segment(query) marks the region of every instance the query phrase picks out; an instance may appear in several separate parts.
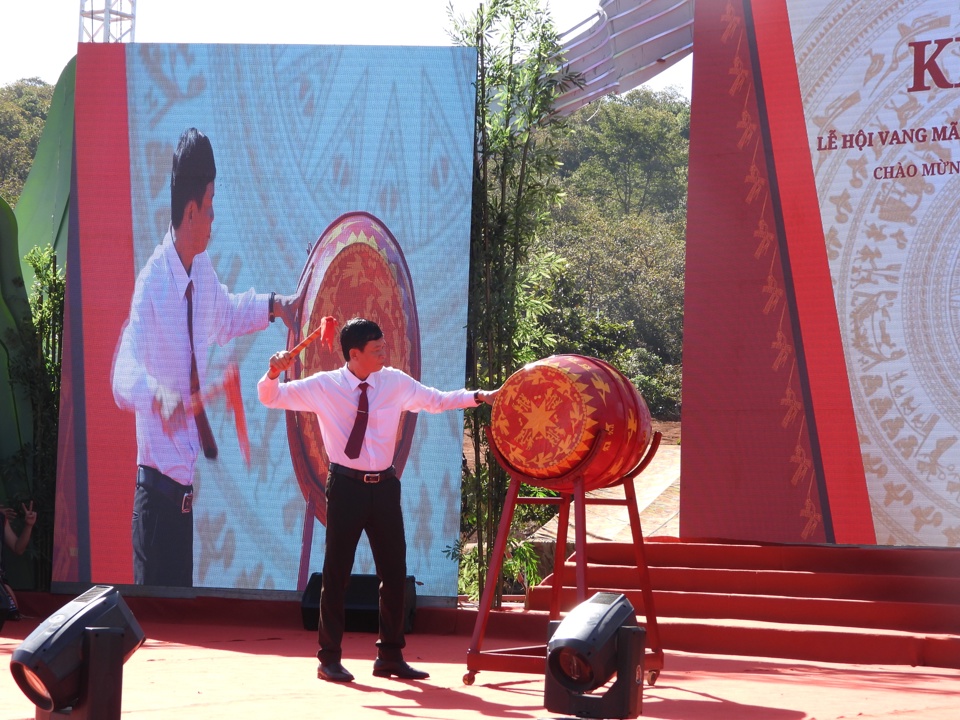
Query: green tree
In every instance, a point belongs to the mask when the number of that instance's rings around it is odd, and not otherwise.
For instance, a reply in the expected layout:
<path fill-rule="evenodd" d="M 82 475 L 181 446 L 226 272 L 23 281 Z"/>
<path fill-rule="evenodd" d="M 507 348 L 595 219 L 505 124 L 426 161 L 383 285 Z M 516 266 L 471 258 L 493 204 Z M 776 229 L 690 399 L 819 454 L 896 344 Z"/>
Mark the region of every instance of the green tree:
<path fill-rule="evenodd" d="M 654 92 L 641 87 L 622 96 L 610 96 L 575 113 L 570 122 L 571 132 L 562 152 L 563 168 L 561 172 L 567 191 L 593 200 L 603 211 L 626 215 L 648 212 L 676 215 L 685 210 L 690 107 L 688 100 L 673 90 Z"/>
<path fill-rule="evenodd" d="M 636 332 L 634 321 L 616 322 L 589 308 L 577 281 L 568 270 L 559 274 L 543 278 L 545 282 L 540 290 L 551 310 L 541 316 L 540 321 L 555 340 L 554 352 L 562 354 L 571 353 L 601 358 L 612 364 L 631 380 L 641 393 L 654 417 L 663 420 L 679 420 L 681 403 L 681 365 L 667 363 L 644 347 Z M 558 258 L 568 267 L 565 260 Z"/>
<path fill-rule="evenodd" d="M 591 355 L 609 361 L 635 383 L 657 419 L 679 419 L 680 398 L 685 244 L 686 168 L 688 152 L 689 102 L 674 91 L 654 92 L 641 88 L 621 97 L 608 98 L 581 109 L 570 118 L 570 131 L 560 146 L 563 165 L 557 172 L 566 199 L 561 207 L 552 209 L 550 226 L 540 236 L 538 252 L 550 252 L 564 259 L 565 269 L 539 289 L 551 311 L 541 316 L 557 352 Z"/>
<path fill-rule="evenodd" d="M 0 194 L 12 207 L 16 205 L 30 170 L 44 126 L 55 88 L 36 77 L 22 80 L 0 88 Z"/>
<path fill-rule="evenodd" d="M 10 382 L 27 391 L 33 412 L 32 441 L 23 443 L 16 454 L 0 459 L 0 476 L 3 482 L 2 494 L 8 506 L 18 510 L 22 504 L 33 503 L 39 516 L 32 537 L 32 552 L 27 559 L 10 558 L 13 571 L 22 578 L 26 568 L 25 564 L 30 562 L 34 588 L 49 590 L 52 569 L 60 387 L 65 277 L 51 246 L 31 250 L 25 258 L 36 274 L 29 298 L 32 323 L 21 328 L 22 351 L 10 357 Z"/>
<path fill-rule="evenodd" d="M 529 263 L 536 238 L 547 220 L 549 208 L 559 202 L 557 127 L 542 128 L 557 95 L 569 79 L 562 75 L 558 39 L 549 15 L 538 0 L 491 0 L 466 17 L 455 18 L 451 7 L 452 36 L 458 44 L 477 48 L 478 70 L 476 85 L 476 143 L 471 234 L 468 370 L 471 382 L 478 387 L 499 387 L 524 360 L 548 353 L 551 339 L 539 330 L 537 318 L 544 310 L 530 290 L 536 283 L 537 266 Z M 473 440 L 473 472 L 464 481 L 463 527 L 476 533 L 477 551 L 470 559 L 458 552 L 453 554 L 465 562 L 476 562 L 479 590 L 485 583 L 484 573 L 503 510 L 507 484 L 506 474 L 490 457 L 480 430 L 489 422 L 489 409 L 481 408 L 467 420 Z"/>
<path fill-rule="evenodd" d="M 595 315 L 613 323 L 632 324 L 639 345 L 669 364 L 680 364 L 682 350 L 684 243 L 684 223 L 666 216 L 650 213 L 616 216 L 605 212 L 593 202 L 570 199 L 562 220 L 555 223 L 542 239 L 544 247 L 564 257 L 568 262 L 565 274 L 566 286 L 554 299 L 556 309 L 582 308 L 588 315 Z M 577 288 L 573 295 L 570 288 Z"/>

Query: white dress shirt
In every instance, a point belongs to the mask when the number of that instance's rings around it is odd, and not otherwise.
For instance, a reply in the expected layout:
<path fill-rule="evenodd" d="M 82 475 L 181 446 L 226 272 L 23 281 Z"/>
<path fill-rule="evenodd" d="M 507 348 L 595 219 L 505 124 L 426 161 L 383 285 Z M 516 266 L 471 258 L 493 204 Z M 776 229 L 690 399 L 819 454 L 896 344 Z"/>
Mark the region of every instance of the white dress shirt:
<path fill-rule="evenodd" d="M 190 347 L 187 323 L 186 287 L 193 281 L 193 335 L 201 393 L 206 389 L 208 349 L 213 342 L 222 345 L 238 336 L 265 329 L 269 323 L 269 294 L 256 294 L 252 289 L 234 296 L 221 284 L 206 252 L 195 256 L 189 277 L 174 247 L 172 235 L 169 231 L 137 277 L 129 316 L 114 362 L 112 384 L 114 397 L 118 407 L 135 412 L 139 464 L 153 467 L 181 484 L 192 485 L 195 464 L 201 448 L 194 416 L 188 412 L 186 425 L 167 435 L 153 406 L 158 385 L 176 391 L 188 408 L 190 395 Z"/>
<path fill-rule="evenodd" d="M 442 411 L 476 406 L 473 392 L 467 390 L 441 391 L 424 385 L 398 369 L 386 367 L 366 377 L 369 417 L 360 454 L 356 459 L 349 459 L 344 451 L 356 418 L 360 392 L 358 386 L 361 382 L 345 365 L 337 370 L 317 373 L 304 379 L 283 383 L 264 375 L 258 383 L 258 393 L 262 403 L 271 408 L 314 412 L 317 416 L 325 450 L 331 462 L 365 472 L 379 472 L 393 465 L 401 416 L 403 411 L 438 413 Z"/>

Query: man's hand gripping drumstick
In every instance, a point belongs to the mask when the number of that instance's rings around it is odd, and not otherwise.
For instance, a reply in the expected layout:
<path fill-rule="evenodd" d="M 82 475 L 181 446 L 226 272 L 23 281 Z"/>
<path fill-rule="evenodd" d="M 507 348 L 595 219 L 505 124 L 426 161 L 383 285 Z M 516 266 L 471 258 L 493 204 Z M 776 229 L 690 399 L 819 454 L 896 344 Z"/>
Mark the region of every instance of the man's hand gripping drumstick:
<path fill-rule="evenodd" d="M 270 359 L 270 368 L 267 375 L 271 379 L 276 379 L 283 372 L 291 367 L 297 355 L 316 340 L 321 339 L 332 352 L 334 345 L 334 341 L 337 325 L 336 319 L 331 316 L 325 316 L 321 320 L 319 325 L 299 343 L 289 350 L 281 351 L 273 355 Z"/>

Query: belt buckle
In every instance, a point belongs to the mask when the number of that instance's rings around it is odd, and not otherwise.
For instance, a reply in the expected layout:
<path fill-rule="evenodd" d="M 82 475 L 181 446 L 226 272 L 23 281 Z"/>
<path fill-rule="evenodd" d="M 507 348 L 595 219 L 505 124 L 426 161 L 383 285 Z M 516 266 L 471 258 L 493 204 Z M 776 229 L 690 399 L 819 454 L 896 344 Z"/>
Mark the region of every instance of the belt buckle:
<path fill-rule="evenodd" d="M 193 491 L 184 493 L 181 504 L 181 514 L 187 514 L 192 512 Z"/>
<path fill-rule="evenodd" d="M 380 482 L 380 473 L 365 473 L 363 477 L 363 482 L 369 484 L 376 484 Z"/>

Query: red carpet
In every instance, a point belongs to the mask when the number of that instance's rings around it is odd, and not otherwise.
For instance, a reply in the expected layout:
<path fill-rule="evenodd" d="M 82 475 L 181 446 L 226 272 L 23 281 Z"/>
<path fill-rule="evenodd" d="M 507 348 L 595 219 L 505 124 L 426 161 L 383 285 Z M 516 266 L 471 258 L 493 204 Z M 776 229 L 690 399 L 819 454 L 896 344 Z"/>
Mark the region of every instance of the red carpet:
<path fill-rule="evenodd" d="M 534 719 L 560 717 L 543 710 L 543 676 L 480 671 L 473 686 L 462 685 L 473 612 L 420 609 L 406 653 L 409 662 L 432 673 L 426 682 L 387 680 L 369 675 L 375 650 L 373 634 L 348 633 L 344 663 L 357 677 L 357 682 L 341 686 L 316 680 L 315 634 L 302 629 L 299 603 L 200 598 L 190 601 L 131 598 L 127 601 L 149 638 L 124 668 L 123 718 L 198 720 L 223 719 L 326 718 L 369 720 L 376 718 L 414 718 L 428 720 Z M 697 654 L 667 650 L 665 668 L 656 685 L 644 690 L 643 717 L 667 720 L 798 720 L 804 718 L 882 718 L 944 720 L 956 718 L 960 670 L 870 665 L 850 665 Z M 0 673 L 0 720 L 27 720 L 34 717 L 34 707 L 17 688 L 7 670 Z M 0 632 L 0 659 L 5 664 L 18 643 L 38 624 L 38 619 L 6 624 Z M 73 598 L 24 594 L 20 599 L 26 611 L 41 619 Z M 533 625 L 530 614 L 516 609 L 491 623 L 492 629 Z M 517 637 L 489 636 L 484 649 L 507 646 Z"/>

